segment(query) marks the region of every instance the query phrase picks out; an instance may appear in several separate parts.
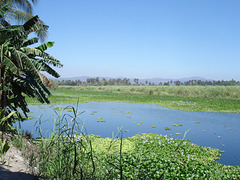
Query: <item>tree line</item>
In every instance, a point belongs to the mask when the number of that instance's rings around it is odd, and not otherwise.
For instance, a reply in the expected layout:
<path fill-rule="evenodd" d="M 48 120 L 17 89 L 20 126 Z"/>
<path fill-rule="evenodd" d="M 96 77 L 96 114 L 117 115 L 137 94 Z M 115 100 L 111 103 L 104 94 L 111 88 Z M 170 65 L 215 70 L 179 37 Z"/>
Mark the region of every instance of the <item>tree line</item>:
<path fill-rule="evenodd" d="M 88 78 L 85 80 L 52 80 L 53 84 L 58 86 L 59 85 L 79 86 L 85 85 L 96 86 L 118 85 L 127 86 L 135 85 L 136 86 L 152 86 L 156 85 L 173 86 L 236 86 L 240 85 L 240 82 L 232 79 L 227 81 L 223 80 L 195 80 L 181 81 L 177 80 L 173 81 L 174 80 L 164 82 L 156 83 L 146 80 L 143 82 L 136 78 L 132 80 L 131 80 L 127 78 L 120 79 L 122 78 L 116 78 L 108 79 L 96 77 L 97 78 Z"/>

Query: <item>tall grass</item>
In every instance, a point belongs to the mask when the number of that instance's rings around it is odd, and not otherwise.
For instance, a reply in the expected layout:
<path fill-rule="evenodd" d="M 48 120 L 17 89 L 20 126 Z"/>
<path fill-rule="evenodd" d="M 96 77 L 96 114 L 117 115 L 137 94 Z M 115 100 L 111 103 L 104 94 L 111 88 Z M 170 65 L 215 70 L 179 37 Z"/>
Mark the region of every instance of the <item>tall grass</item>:
<path fill-rule="evenodd" d="M 79 90 L 84 91 L 82 90 L 93 91 L 106 92 L 115 93 L 136 94 L 154 95 L 163 96 L 177 96 L 192 97 L 211 98 L 226 99 L 230 99 L 239 100 L 240 98 L 240 87 L 238 86 L 59 86 L 58 89 L 59 93 L 63 91 L 65 95 L 64 89 L 79 91 Z"/>

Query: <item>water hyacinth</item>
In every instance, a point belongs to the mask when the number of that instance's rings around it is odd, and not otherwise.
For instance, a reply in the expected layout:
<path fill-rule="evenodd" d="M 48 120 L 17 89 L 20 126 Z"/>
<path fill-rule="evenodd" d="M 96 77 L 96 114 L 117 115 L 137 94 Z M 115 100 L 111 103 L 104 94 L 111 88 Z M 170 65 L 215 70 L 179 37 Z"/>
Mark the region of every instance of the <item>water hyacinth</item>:
<path fill-rule="evenodd" d="M 110 138 L 103 138 L 93 135 L 86 135 L 80 132 L 76 135 L 72 134 L 78 131 L 68 131 L 69 135 L 63 134 L 53 135 L 47 140 L 42 137 L 40 145 L 40 152 L 37 159 L 40 159 L 41 163 L 39 171 L 42 176 L 47 178 L 66 179 L 113 179 L 114 176 L 117 179 L 141 179 L 217 179 L 233 179 L 240 176 L 240 168 L 234 167 L 229 167 L 221 165 L 215 160 L 219 154 L 219 150 L 195 145 L 188 140 L 173 139 L 172 137 L 148 133 L 148 134 L 143 133 L 132 137 L 122 139 L 118 137 Z M 57 139 L 59 143 L 52 143 Z M 50 141 L 51 146 L 46 142 Z"/>

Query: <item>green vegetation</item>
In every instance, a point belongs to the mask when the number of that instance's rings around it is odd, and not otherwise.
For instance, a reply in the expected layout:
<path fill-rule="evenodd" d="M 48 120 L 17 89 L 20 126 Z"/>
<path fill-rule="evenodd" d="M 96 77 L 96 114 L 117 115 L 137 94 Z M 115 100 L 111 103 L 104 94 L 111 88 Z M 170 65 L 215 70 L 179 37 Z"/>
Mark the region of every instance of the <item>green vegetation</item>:
<path fill-rule="evenodd" d="M 95 122 L 107 122 L 104 120 L 98 120 Z"/>
<path fill-rule="evenodd" d="M 72 117 L 72 121 L 67 123 L 62 115 L 62 111 L 60 111 L 59 120 L 55 122 L 54 130 L 51 136 L 47 139 L 42 137 L 33 141 L 39 150 L 34 159 L 33 164 L 39 164 L 39 175 L 45 178 L 70 179 L 163 179 L 228 179 L 238 179 L 240 175 L 240 167 L 226 166 L 220 164 L 215 160 L 220 158 L 220 150 L 207 147 L 204 147 L 193 144 L 188 140 L 182 140 L 176 139 L 166 136 L 148 133 L 149 134 L 138 134 L 132 137 L 126 138 L 122 138 L 121 132 L 112 138 L 101 138 L 95 135 L 85 135 L 77 123 L 76 118 L 77 115 Z M 39 131 L 41 134 L 41 126 Z M 187 134 L 185 132 L 184 139 Z"/>
<path fill-rule="evenodd" d="M 175 127 L 182 126 L 182 124 L 175 124 L 177 123 L 173 124 L 172 126 L 177 126 Z"/>
<path fill-rule="evenodd" d="M 36 98 L 40 103 L 49 103 L 48 96 L 51 94 L 47 87 L 46 83 L 51 88 L 51 83 L 42 72 L 45 72 L 57 78 L 60 76 L 51 66 L 57 66 L 61 67 L 62 65 L 59 61 L 45 52 L 48 48 L 53 46 L 54 42 L 48 42 L 36 47 L 29 47 L 39 42 L 39 38 L 35 37 L 29 38 L 27 36 L 33 32 L 40 34 L 48 29 L 48 26 L 44 25 L 38 16 L 33 16 L 22 25 L 10 25 L 6 19 L 8 15 L 14 15 L 12 7 L 20 3 L 22 6 L 26 6 L 27 1 L 22 2 L 18 1 L 14 1 L 11 7 L 7 4 L 13 1 L 5 1 L 0 3 L 0 53 L 1 51 L 0 61 L 0 111 L 5 111 L 3 116 L 8 116 L 11 112 L 15 112 L 15 116 L 12 116 L 7 119 L 9 125 L 16 121 L 16 115 L 18 120 L 24 120 L 22 114 L 26 116 L 29 111 L 28 106 L 25 100 L 25 95 L 32 98 Z M 0 131 L 5 131 L 5 126 L 0 126 Z M 21 15 L 14 11 L 17 15 L 17 17 Z M 18 113 L 20 108 L 22 113 Z"/>
<path fill-rule="evenodd" d="M 70 86 L 60 86 L 57 90 L 51 91 L 53 95 L 49 98 L 52 104 L 64 104 L 77 103 L 77 98 L 79 103 L 94 102 L 118 102 L 141 103 L 157 104 L 157 105 L 169 108 L 188 111 L 218 112 L 231 112 L 240 113 L 240 88 L 236 86 L 218 87 L 204 87 L 175 86 L 80 86 L 76 87 Z M 30 104 L 41 104 L 33 99 L 27 97 L 27 102 Z M 149 90 L 153 90 L 153 95 L 149 95 Z"/>
<path fill-rule="evenodd" d="M 181 140 L 155 134 L 142 134 L 123 139 L 121 132 L 113 138 L 101 138 L 95 135 L 85 135 L 76 120 L 80 112 L 72 108 L 66 108 L 66 112 L 72 112 L 71 120 L 68 124 L 60 108 L 55 108 L 59 113 L 59 119 L 55 121 L 53 132 L 49 138 L 42 138 L 41 120 L 39 120 L 39 128 L 40 138 L 33 140 L 36 146 L 30 151 L 23 145 L 24 141 L 22 133 L 18 132 L 18 137 L 11 143 L 24 150 L 24 154 L 30 152 L 30 164 L 38 167 L 38 175 L 44 178 L 71 179 L 185 179 L 197 179 L 201 178 L 208 179 L 240 179 L 240 167 L 225 166 L 214 161 L 220 157 L 220 150 L 194 145 L 188 140 Z M 37 16 L 25 17 L 28 14 L 15 11 L 19 20 L 27 20 L 23 25 L 11 26 L 5 19 L 7 14 L 12 7 L 19 6 L 31 8 L 31 4 L 26 0 L 26 6 L 19 1 L 4 1 L 0 6 L 0 53 L 0 82 L 1 86 L 0 101 L 0 130 L 5 131 L 11 131 L 13 121 L 17 118 L 23 120 L 27 120 L 28 104 L 49 103 L 48 95 L 54 94 L 50 98 L 51 104 L 62 104 L 90 102 L 117 102 L 150 103 L 175 109 L 198 111 L 221 112 L 239 112 L 240 92 L 239 87 L 193 87 L 151 86 L 144 87 L 140 86 L 83 86 L 75 87 L 61 86 L 55 91 L 49 90 L 45 84 L 52 88 L 51 82 L 42 74 L 42 70 L 55 77 L 59 77 L 58 73 L 49 66 L 63 66 L 59 61 L 45 52 L 48 48 L 53 46 L 53 42 L 48 42 L 34 48 L 29 46 L 38 42 L 38 38 L 27 38 L 30 33 L 35 32 L 43 37 L 48 28 Z M 4 164 L 4 157 L 9 148 L 9 143 L 5 141 L 0 141 L 1 159 Z M 17 108 L 21 109 L 25 116 L 23 116 L 18 112 Z M 138 79 L 134 79 L 135 85 L 139 84 Z M 101 117 L 96 122 L 105 122 Z M 11 8 L 5 4 L 11 2 Z M 92 111 L 93 116 L 98 111 Z M 181 124 L 174 124 L 174 126 L 181 126 Z M 171 130 L 167 126 L 165 130 Z M 94 80 L 89 80 L 90 84 Z M 129 81 L 125 79 L 125 83 Z"/>
<path fill-rule="evenodd" d="M 160 136 L 155 134 L 142 134 L 140 135 L 136 135 L 130 138 L 122 139 L 98 138 L 92 135 L 88 136 L 83 135 L 69 136 L 53 136 L 49 139 L 43 139 L 38 141 L 39 146 L 42 150 L 39 156 L 42 161 L 42 165 L 40 171 L 42 176 L 46 178 L 55 178 L 66 179 L 66 177 L 71 177 L 71 179 L 78 179 L 82 178 L 87 179 L 93 178 L 100 179 L 104 178 L 109 179 L 147 179 L 157 179 L 162 176 L 166 179 L 173 178 L 178 179 L 195 178 L 214 179 L 223 178 L 237 179 L 240 174 L 239 167 L 223 166 L 216 162 L 215 159 L 218 159 L 219 154 L 219 150 L 195 145 L 186 140 L 179 140 L 164 136 Z M 47 159 L 42 155 L 47 155 L 48 159 Z M 51 149 L 46 150 L 46 147 L 50 147 Z M 54 141 L 58 143 L 51 143 Z M 48 146 L 50 144 L 54 145 Z"/>
<path fill-rule="evenodd" d="M 6 154 L 10 147 L 8 142 L 5 140 L 4 141 L 0 140 L 0 145 L 1 157 L 1 161 L 3 165 L 4 163 L 5 158 L 4 160 L 5 157 L 5 153 Z"/>

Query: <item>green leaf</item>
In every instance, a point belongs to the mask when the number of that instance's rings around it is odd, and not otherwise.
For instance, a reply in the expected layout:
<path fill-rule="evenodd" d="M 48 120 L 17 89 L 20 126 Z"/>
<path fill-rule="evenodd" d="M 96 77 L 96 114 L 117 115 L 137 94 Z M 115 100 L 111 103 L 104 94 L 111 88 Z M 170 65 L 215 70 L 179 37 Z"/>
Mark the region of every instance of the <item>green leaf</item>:
<path fill-rule="evenodd" d="M 54 44 L 54 42 L 47 42 L 37 47 L 36 48 L 36 49 L 40 49 L 42 52 L 46 50 L 48 49 L 46 48 L 49 48 L 53 46 Z"/>
<path fill-rule="evenodd" d="M 18 68 L 16 66 L 8 57 L 4 56 L 3 62 L 7 67 L 7 69 L 8 67 L 10 71 L 16 74 L 18 74 Z"/>
<path fill-rule="evenodd" d="M 5 13 L 10 9 L 8 5 L 4 5 L 0 10 L 0 18 L 3 18 Z"/>
<path fill-rule="evenodd" d="M 27 39 L 23 41 L 22 46 L 28 46 L 34 44 L 38 42 L 39 38 L 34 37 L 34 38 Z"/>
<path fill-rule="evenodd" d="M 37 23 L 39 19 L 37 15 L 33 17 L 26 22 L 23 26 L 24 30 L 27 31 L 31 30 L 36 23 L 37 25 Z"/>

